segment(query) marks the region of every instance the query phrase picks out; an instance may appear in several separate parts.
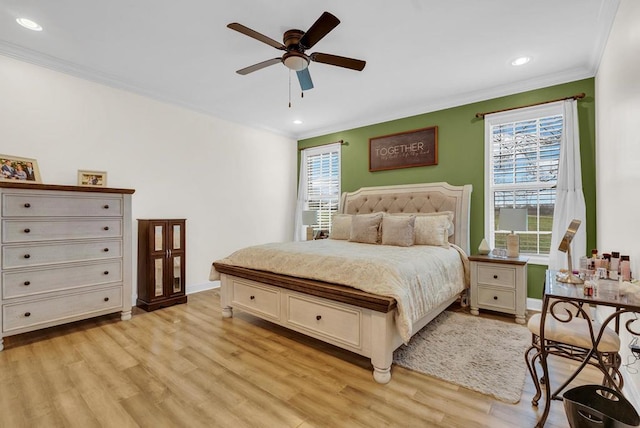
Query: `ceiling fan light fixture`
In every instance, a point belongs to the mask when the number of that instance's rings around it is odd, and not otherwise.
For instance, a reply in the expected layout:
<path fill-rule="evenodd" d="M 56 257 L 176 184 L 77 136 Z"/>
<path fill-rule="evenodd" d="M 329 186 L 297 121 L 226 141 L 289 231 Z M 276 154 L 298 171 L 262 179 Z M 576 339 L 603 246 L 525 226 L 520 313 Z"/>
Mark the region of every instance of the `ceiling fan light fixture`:
<path fill-rule="evenodd" d="M 43 27 L 36 22 L 26 18 L 18 18 L 17 17 L 16 22 L 23 27 L 34 31 L 42 31 Z"/>
<path fill-rule="evenodd" d="M 307 68 L 309 64 L 309 60 L 304 54 L 297 52 L 294 51 L 286 53 L 283 57 L 283 62 L 286 67 L 294 71 L 299 71 L 303 70 Z"/>

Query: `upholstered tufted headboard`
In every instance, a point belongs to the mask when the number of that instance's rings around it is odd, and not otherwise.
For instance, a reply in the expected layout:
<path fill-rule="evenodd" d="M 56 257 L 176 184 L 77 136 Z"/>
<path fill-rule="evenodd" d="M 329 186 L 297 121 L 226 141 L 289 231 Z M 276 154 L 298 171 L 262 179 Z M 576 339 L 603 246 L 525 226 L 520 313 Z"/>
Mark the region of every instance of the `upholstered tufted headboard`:
<path fill-rule="evenodd" d="M 347 214 L 366 214 L 374 212 L 403 213 L 428 213 L 444 211 L 454 211 L 454 233 L 450 241 L 461 247 L 466 253 L 470 255 L 469 232 L 470 198 L 472 190 L 472 185 L 455 186 L 440 181 L 440 183 L 432 183 L 372 187 L 365 187 L 353 192 L 343 192 L 339 212 Z"/>

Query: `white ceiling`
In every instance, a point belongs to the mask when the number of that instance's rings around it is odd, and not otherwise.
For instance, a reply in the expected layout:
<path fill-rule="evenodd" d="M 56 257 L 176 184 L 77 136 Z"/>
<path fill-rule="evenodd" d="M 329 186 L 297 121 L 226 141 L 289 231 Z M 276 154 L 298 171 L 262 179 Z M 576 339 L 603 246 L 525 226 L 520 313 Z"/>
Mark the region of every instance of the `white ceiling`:
<path fill-rule="evenodd" d="M 0 0 L 0 53 L 223 118 L 300 139 L 565 82 L 594 76 L 618 5 L 616 0 L 215 0 Z M 276 40 L 289 28 L 307 30 L 325 9 L 338 17 L 342 23 L 306 53 L 321 52 L 367 60 L 367 66 L 360 72 L 312 62 L 309 69 L 315 86 L 301 99 L 295 72 L 291 77 L 292 108 L 288 108 L 290 71 L 280 63 L 241 77 L 235 70 L 281 55 L 280 51 L 225 27 L 229 22 L 238 22 Z M 16 25 L 17 17 L 27 17 L 43 25 L 43 32 L 33 32 Z M 512 67 L 509 62 L 522 54 L 533 57 L 529 65 Z M 293 125 L 293 119 L 303 120 L 303 124 Z"/>

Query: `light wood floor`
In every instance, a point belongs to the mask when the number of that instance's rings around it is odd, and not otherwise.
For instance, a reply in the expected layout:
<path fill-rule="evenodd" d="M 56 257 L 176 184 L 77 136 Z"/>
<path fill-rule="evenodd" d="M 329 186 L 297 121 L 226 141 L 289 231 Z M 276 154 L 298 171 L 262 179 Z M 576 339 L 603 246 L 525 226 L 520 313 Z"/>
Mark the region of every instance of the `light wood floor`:
<path fill-rule="evenodd" d="M 6 338 L 4 351 L 0 353 L 0 427 L 305 427 L 533 427 L 539 413 L 530 403 L 534 388 L 528 375 L 520 404 L 510 405 L 418 373 L 394 366 L 392 381 L 385 386 L 373 382 L 368 359 L 320 343 L 238 312 L 230 320 L 221 317 L 217 292 L 206 291 L 189 296 L 189 303 L 147 313 L 136 309 L 132 320 L 123 322 L 115 315 Z M 553 402 L 547 427 L 568 427 L 561 402 Z M 553 374 L 560 376 L 571 367 L 565 359 L 552 362 Z M 581 377 L 580 383 L 598 383 L 601 378 L 592 371 Z M 482 358 L 482 349 L 470 350 Z"/>

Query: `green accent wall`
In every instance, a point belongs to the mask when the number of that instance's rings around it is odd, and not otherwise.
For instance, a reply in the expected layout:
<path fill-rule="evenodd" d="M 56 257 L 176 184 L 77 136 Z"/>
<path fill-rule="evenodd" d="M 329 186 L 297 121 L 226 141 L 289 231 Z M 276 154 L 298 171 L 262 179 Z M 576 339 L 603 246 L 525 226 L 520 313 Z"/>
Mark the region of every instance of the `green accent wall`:
<path fill-rule="evenodd" d="M 334 133 L 298 141 L 298 148 L 306 148 L 343 140 L 341 172 L 342 191 L 352 191 L 365 186 L 372 186 L 444 181 L 454 185 L 472 184 L 470 231 L 470 244 L 472 251 L 476 250 L 484 236 L 484 121 L 475 117 L 476 113 L 519 107 L 583 93 L 587 96 L 578 102 L 580 129 L 583 187 L 586 203 L 587 248 L 596 248 L 595 124 L 595 78 L 582 80 L 465 105 Z M 407 168 L 373 172 L 369 172 L 368 157 L 369 138 L 407 131 L 432 126 L 438 126 L 438 164 L 433 166 Z M 543 289 L 546 266 L 530 264 L 528 270 L 528 297 L 541 298 Z M 576 260 L 581 255 L 573 255 Z"/>

